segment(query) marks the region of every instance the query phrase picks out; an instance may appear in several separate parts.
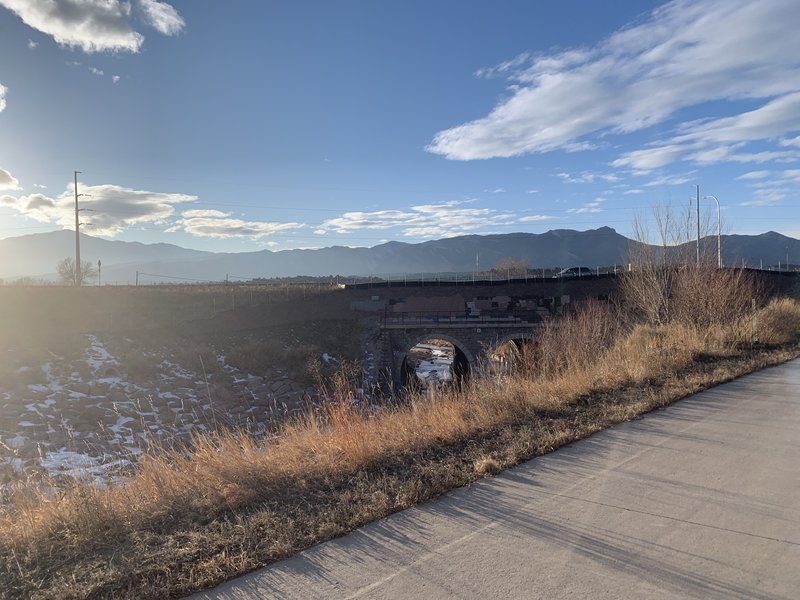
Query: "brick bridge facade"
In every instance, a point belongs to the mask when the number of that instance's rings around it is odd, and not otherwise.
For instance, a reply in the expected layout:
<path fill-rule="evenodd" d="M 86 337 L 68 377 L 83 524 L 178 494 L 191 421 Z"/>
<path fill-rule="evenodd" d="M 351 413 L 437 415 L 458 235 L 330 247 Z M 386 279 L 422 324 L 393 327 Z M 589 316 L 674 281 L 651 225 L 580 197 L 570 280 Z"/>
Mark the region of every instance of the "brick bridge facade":
<path fill-rule="evenodd" d="M 574 301 L 589 297 L 608 297 L 615 284 L 613 279 L 576 282 L 563 282 L 552 280 L 503 285 L 373 287 L 361 286 L 351 289 L 350 309 L 363 314 L 362 318 L 365 375 L 368 384 L 398 390 L 404 387 L 408 373 L 406 361 L 410 350 L 418 344 L 435 339 L 444 340 L 452 344 L 455 350 L 453 369 L 456 376 L 460 375 L 459 369 L 468 372 L 486 365 L 491 354 L 507 341 L 535 339 L 537 330 L 543 322 L 561 313 Z"/>
<path fill-rule="evenodd" d="M 533 339 L 536 324 L 514 317 L 500 318 L 494 317 L 460 318 L 453 317 L 432 316 L 413 319 L 406 317 L 381 321 L 375 363 L 378 380 L 383 386 L 389 384 L 395 389 L 401 389 L 406 385 L 407 368 L 405 362 L 409 351 L 418 344 L 433 339 L 443 340 L 452 344 L 455 350 L 454 369 L 458 377 L 488 363 L 490 354 L 506 342 Z"/>

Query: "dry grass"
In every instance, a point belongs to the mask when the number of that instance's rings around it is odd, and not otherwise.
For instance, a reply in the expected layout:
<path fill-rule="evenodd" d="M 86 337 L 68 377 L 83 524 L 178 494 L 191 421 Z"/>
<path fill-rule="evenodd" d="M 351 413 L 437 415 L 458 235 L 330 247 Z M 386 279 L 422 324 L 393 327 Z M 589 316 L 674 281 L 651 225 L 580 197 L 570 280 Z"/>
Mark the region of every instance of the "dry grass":
<path fill-rule="evenodd" d="M 624 330 L 604 306 L 590 305 L 543 331 L 537 346 L 525 355 L 523 367 L 512 377 L 474 379 L 461 388 L 430 397 L 418 396 L 377 409 L 356 402 L 346 376 L 331 381 L 326 402 L 289 423 L 270 441 L 260 443 L 239 431 L 194 438 L 190 453 L 173 450 L 150 451 L 129 483 L 108 489 L 79 484 L 52 497 L 33 488 L 18 491 L 15 504 L 0 516 L 0 596 L 43 598 L 115 597 L 152 598 L 185 594 L 286 556 L 396 510 L 400 510 L 641 413 L 752 370 L 797 356 L 800 303 L 779 299 L 761 310 L 757 316 L 760 339 L 780 346 L 749 348 L 749 318 L 724 323 L 643 325 Z"/>

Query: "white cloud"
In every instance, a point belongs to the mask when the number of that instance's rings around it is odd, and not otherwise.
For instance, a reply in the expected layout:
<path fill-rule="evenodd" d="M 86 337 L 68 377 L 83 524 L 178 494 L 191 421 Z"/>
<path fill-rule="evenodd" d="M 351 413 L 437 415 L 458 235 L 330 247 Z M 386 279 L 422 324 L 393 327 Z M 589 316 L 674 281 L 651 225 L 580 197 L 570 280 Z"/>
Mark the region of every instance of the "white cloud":
<path fill-rule="evenodd" d="M 504 157 L 569 148 L 575 144 L 592 143 L 585 137 L 610 133 L 629 133 L 662 123 L 681 109 L 716 100 L 769 99 L 767 103 L 751 112 L 700 125 L 713 139 L 704 144 L 750 140 L 784 135 L 798 129 L 798 105 L 794 95 L 800 88 L 800 38 L 795 31 L 800 18 L 800 4 L 794 0 L 711 0 L 704 2 L 674 0 L 652 12 L 647 19 L 619 31 L 592 48 L 533 56 L 522 55 L 491 69 L 481 69 L 479 76 L 506 76 L 517 87 L 486 116 L 437 133 L 427 150 L 452 159 L 465 160 Z M 621 157 L 620 165 L 639 169 L 657 168 L 688 155 L 685 140 Z M 680 137 L 692 134 L 683 130 Z"/>
<path fill-rule="evenodd" d="M 633 188 L 635 189 L 624 190 L 623 195 L 635 195 L 644 193 L 644 190 L 637 188 Z"/>
<path fill-rule="evenodd" d="M 29 39 L 27 43 L 27 47 L 32 50 L 38 47 L 39 44 L 36 41 Z"/>
<path fill-rule="evenodd" d="M 463 201 L 452 201 L 443 204 L 421 205 L 413 206 L 406 210 L 388 210 L 368 212 L 348 212 L 339 217 L 325 221 L 315 230 L 316 234 L 323 235 L 330 232 L 345 234 L 361 229 L 382 230 L 397 228 L 407 237 L 429 238 L 450 237 L 501 225 L 510 225 L 521 221 L 515 214 L 488 208 L 467 207 Z"/>
<path fill-rule="evenodd" d="M 117 83 L 120 81 L 121 77 L 118 75 L 112 75 L 112 81 L 113 83 Z"/>
<path fill-rule="evenodd" d="M 588 203 L 581 207 L 577 208 L 571 208 L 565 211 L 572 214 L 595 213 L 604 212 L 602 206 L 606 199 L 598 197 L 593 201 Z"/>
<path fill-rule="evenodd" d="M 246 221 L 229 217 L 230 213 L 214 210 L 192 210 L 182 213 L 183 218 L 178 220 L 174 226 L 167 230 L 172 232 L 181 230 L 193 236 L 222 239 L 242 237 L 257 240 L 281 231 L 294 230 L 306 227 L 304 223 L 287 222 Z"/>
<path fill-rule="evenodd" d="M 758 190 L 752 199 L 748 201 L 739 204 L 743 206 L 768 206 L 778 204 L 784 200 L 792 190 L 785 188 L 774 188 L 772 189 Z"/>
<path fill-rule="evenodd" d="M 5 95 L 7 91 L 7 88 L 1 84 L 0 85 L 0 113 L 4 110 L 6 106 Z"/>
<path fill-rule="evenodd" d="M 612 173 L 600 173 L 588 171 L 583 171 L 582 173 L 574 175 L 566 172 L 560 172 L 555 175 L 565 183 L 593 183 L 598 180 L 601 180 L 610 183 L 618 182 L 621 178 L 617 175 Z"/>
<path fill-rule="evenodd" d="M 545 215 L 529 215 L 521 217 L 516 221 L 523 223 L 538 222 L 555 219 L 553 216 Z"/>
<path fill-rule="evenodd" d="M 7 170 L 0 168 L 0 190 L 15 190 L 19 189 L 19 183 L 17 179 L 13 176 Z"/>
<path fill-rule="evenodd" d="M 79 192 L 87 195 L 80 200 L 80 207 L 86 211 L 81 214 L 81 220 L 85 225 L 86 233 L 101 235 L 114 236 L 130 226 L 145 223 L 163 223 L 174 214 L 174 205 L 196 200 L 197 196 L 172 193 L 161 193 L 139 190 L 109 184 L 89 186 L 79 183 Z M 71 183 L 60 196 L 54 198 L 38 193 L 15 197 L 8 195 L 0 197 L 0 202 L 26 216 L 41 222 L 58 224 L 67 227 L 74 227 L 74 191 Z"/>
<path fill-rule="evenodd" d="M 144 41 L 144 36 L 135 30 L 132 23 L 134 17 L 131 2 L 122 0 L 0 0 L 0 4 L 16 14 L 29 26 L 50 36 L 60 45 L 90 53 L 109 51 L 138 52 Z M 136 0 L 137 5 L 145 22 L 163 34 L 172 35 L 179 32 L 184 26 L 183 20 L 172 5 L 154 0 Z"/>
<path fill-rule="evenodd" d="M 644 184 L 647 187 L 683 185 L 693 180 L 690 174 L 672 174 L 670 175 L 662 175 Z"/>
<path fill-rule="evenodd" d="M 785 147 L 788 146 L 796 147 L 800 148 L 800 136 L 799 136 L 789 139 L 785 139 L 781 140 L 780 145 Z"/>
<path fill-rule="evenodd" d="M 539 193 L 539 190 L 535 189 L 530 189 L 525 191 L 527 192 L 525 193 L 530 194 L 535 194 Z"/>
<path fill-rule="evenodd" d="M 791 169 L 789 170 L 785 170 L 781 172 L 781 179 L 791 181 L 795 183 L 800 184 L 800 169 Z"/>
<path fill-rule="evenodd" d="M 222 218 L 229 217 L 230 213 L 223 212 L 218 210 L 208 209 L 195 209 L 181 212 L 181 216 L 185 218 Z"/>
<path fill-rule="evenodd" d="M 161 33 L 167 35 L 174 35 L 180 32 L 185 27 L 185 22 L 174 7 L 167 3 L 156 0 L 139 0 L 139 4 L 144 14 L 147 23 Z"/>
<path fill-rule="evenodd" d="M 758 171 L 751 171 L 741 175 L 735 179 L 739 180 L 764 179 L 770 176 L 770 171 L 762 170 Z"/>
<path fill-rule="evenodd" d="M 728 117 L 682 124 L 679 134 L 654 147 L 625 154 L 614 162 L 613 166 L 630 166 L 636 169 L 656 168 L 678 160 L 688 160 L 703 164 L 710 164 L 728 161 L 741 163 L 796 160 L 800 155 L 796 151 L 736 152 L 748 142 L 772 139 L 800 128 L 800 91 L 784 95 L 770 101 L 756 109 Z M 781 146 L 791 145 L 791 141 L 783 140 Z"/>
<path fill-rule="evenodd" d="M 34 183 L 33 186 L 35 188 L 46 189 L 47 187 L 47 186 L 42 184 Z"/>
<path fill-rule="evenodd" d="M 88 70 L 93 74 L 97 76 L 102 76 L 104 75 L 104 71 L 96 68 L 94 67 L 89 67 Z"/>
<path fill-rule="evenodd" d="M 651 148 L 634 151 L 624 154 L 619 158 L 612 162 L 612 166 L 617 167 L 631 167 L 637 170 L 646 171 L 662 167 L 685 157 L 688 149 L 684 146 L 678 145 L 667 145 L 659 147 Z"/>

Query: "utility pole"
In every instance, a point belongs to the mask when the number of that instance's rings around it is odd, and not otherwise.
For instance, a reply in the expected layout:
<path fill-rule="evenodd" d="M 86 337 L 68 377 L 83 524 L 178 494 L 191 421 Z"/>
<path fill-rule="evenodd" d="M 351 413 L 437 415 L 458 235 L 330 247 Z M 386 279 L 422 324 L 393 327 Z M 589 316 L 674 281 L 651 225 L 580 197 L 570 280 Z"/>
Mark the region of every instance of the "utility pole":
<path fill-rule="evenodd" d="M 703 198 L 709 198 L 714 200 L 716 204 L 717 208 L 717 250 L 718 268 L 721 269 L 723 265 L 722 266 L 721 245 L 721 213 L 720 204 L 716 196 L 712 195 L 708 195 Z"/>
<path fill-rule="evenodd" d="M 699 185 L 696 185 L 696 215 L 697 227 L 696 250 L 696 265 L 699 269 L 700 265 L 700 202 Z"/>
<path fill-rule="evenodd" d="M 77 176 L 81 171 L 74 171 L 74 183 L 75 205 L 75 253 L 76 257 L 75 262 L 75 280 L 74 284 L 79 287 L 81 284 L 81 263 L 80 250 L 79 227 L 78 185 Z"/>

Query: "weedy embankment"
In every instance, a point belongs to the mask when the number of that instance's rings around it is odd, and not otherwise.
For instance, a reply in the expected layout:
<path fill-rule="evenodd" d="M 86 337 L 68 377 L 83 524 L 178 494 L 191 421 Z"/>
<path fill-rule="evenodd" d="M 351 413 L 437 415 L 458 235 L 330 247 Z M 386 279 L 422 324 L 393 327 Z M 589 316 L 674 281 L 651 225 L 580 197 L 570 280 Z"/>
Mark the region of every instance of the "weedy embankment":
<path fill-rule="evenodd" d="M 286 425 L 269 442 L 258 442 L 238 432 L 194 439 L 191 452 L 150 451 L 127 484 L 102 489 L 78 483 L 54 496 L 33 487 L 18 493 L 15 503 L 0 516 L 0 595 L 7 597 L 62 598 L 105 597 L 158 598 L 183 595 L 292 554 L 382 516 L 423 501 L 700 390 L 800 354 L 800 303 L 789 299 L 774 299 L 752 314 L 750 299 L 758 293 L 754 283 L 739 279 L 730 305 L 710 318 L 692 303 L 670 305 L 658 320 L 650 319 L 630 303 L 616 307 L 592 302 L 543 329 L 512 375 L 471 379 L 460 388 L 428 397 L 416 396 L 375 409 L 353 403 L 349 379 L 341 373 L 330 382 L 326 402 Z M 681 295 L 673 286 L 664 300 L 668 305 Z M 759 341 L 753 339 L 754 317 Z"/>

